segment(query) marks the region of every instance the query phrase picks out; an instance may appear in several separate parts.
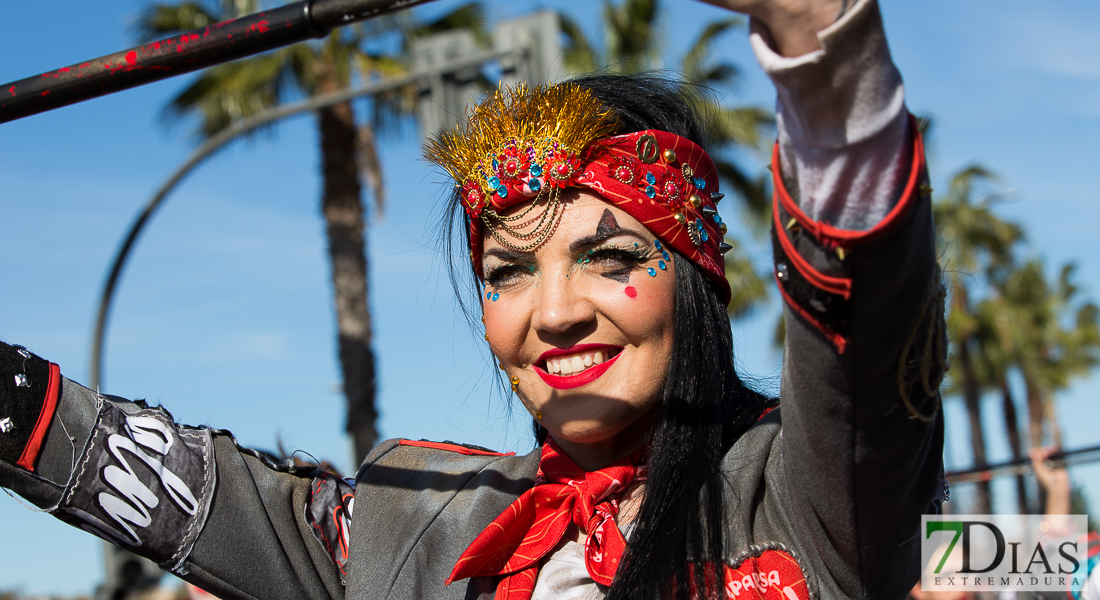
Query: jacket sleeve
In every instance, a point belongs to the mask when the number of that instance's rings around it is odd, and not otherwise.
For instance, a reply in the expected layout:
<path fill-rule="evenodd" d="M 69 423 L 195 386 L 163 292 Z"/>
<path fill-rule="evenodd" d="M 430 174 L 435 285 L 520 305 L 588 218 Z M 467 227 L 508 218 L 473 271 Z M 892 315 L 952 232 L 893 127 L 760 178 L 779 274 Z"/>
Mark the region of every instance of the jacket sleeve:
<path fill-rule="evenodd" d="M 241 448 L 227 432 L 177 425 L 166 410 L 96 393 L 61 376 L 58 367 L 20 348 L 0 343 L 0 485 L 13 490 L 60 519 L 157 563 L 164 569 L 224 599 L 241 598 L 343 598 L 339 542 L 342 509 L 350 507 L 350 485 L 328 474 L 277 464 L 258 452 Z"/>
<path fill-rule="evenodd" d="M 889 58 L 877 5 L 872 1 L 859 2 L 836 27 L 821 34 L 824 50 L 816 57 L 791 66 L 778 80 L 782 131 L 773 155 L 774 208 L 772 233 L 776 280 L 783 299 L 786 329 L 782 378 L 782 477 L 793 536 L 826 597 L 902 598 L 920 575 L 920 515 L 936 508 L 944 490 L 941 477 L 943 428 L 938 387 L 945 371 L 944 290 L 936 257 L 930 195 L 921 140 L 915 121 L 905 113 L 895 68 Z M 805 101 L 826 103 L 810 116 Z"/>

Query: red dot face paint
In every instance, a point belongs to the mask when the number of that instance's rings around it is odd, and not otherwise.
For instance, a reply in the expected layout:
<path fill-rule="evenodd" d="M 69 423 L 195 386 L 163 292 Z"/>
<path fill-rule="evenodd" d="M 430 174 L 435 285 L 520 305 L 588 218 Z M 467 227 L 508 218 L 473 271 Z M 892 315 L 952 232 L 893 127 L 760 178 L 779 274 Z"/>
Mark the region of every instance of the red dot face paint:
<path fill-rule="evenodd" d="M 632 286 L 627 286 L 624 291 L 624 292 L 627 296 L 631 298 L 635 298 L 637 296 L 637 292 L 635 288 Z"/>

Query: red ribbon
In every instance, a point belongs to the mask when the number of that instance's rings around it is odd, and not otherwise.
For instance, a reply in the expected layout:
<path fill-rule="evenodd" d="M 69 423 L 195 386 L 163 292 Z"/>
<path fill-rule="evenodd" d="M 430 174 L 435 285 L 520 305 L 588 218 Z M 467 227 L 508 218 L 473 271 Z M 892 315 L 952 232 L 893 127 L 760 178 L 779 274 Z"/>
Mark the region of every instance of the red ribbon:
<path fill-rule="evenodd" d="M 528 600 L 532 595 L 541 559 L 556 547 L 573 523 L 588 533 L 585 542 L 585 561 L 588 572 L 595 582 L 606 586 L 611 584 L 627 543 L 616 523 L 619 496 L 636 478 L 641 479 L 637 465 L 645 454 L 641 450 L 600 470 L 586 473 L 562 452 L 552 440 L 543 446 L 541 462 L 535 486 L 521 495 L 472 542 L 459 559 L 446 583 L 477 576 L 503 576 L 497 587 L 497 600 Z"/>

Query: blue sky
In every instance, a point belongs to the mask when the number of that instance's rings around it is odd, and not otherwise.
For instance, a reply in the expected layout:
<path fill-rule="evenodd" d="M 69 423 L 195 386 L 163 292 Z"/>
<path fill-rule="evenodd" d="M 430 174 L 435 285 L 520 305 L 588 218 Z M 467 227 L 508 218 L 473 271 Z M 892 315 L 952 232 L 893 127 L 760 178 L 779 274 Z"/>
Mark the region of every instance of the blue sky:
<path fill-rule="evenodd" d="M 335 361 L 334 328 L 320 213 L 317 144 L 309 116 L 282 124 L 273 135 L 232 146 L 189 176 L 148 227 L 122 280 L 109 329 L 104 391 L 162 403 L 182 421 L 231 429 L 245 445 L 301 449 L 351 470 Z M 905 79 L 911 111 L 938 119 L 931 152 L 934 186 L 944 190 L 946 175 L 976 160 L 1001 173 L 1012 198 L 1002 213 L 1027 225 L 1033 251 L 1053 266 L 1076 260 L 1085 292 L 1100 297 L 1100 262 L 1093 237 L 1100 213 L 1093 173 L 1100 146 L 1100 5 L 1078 0 L 1040 5 L 1019 0 L 973 0 L 969 2 L 882 0 L 892 51 Z M 158 109 L 186 80 L 167 81 L 0 126 L 0 339 L 21 343 L 59 363 L 69 377 L 86 382 L 93 312 L 103 276 L 120 237 L 151 193 L 193 148 L 187 123 L 167 129 L 158 120 Z M 388 138 L 383 157 L 390 199 L 385 217 L 369 228 L 371 299 L 380 367 L 379 396 L 382 436 L 455 440 L 522 452 L 530 447 L 526 419 L 510 419 L 506 401 L 493 391 L 478 332 L 456 319 L 448 281 L 432 244 L 440 178 L 418 158 L 416 138 Z M 87 3 L 63 0 L 52 3 L 18 3 L 5 7 L 8 32 L 0 38 L 0 82 L 13 80 L 130 46 L 126 28 L 144 2 Z M 0 590 L 17 587 L 28 593 L 87 593 L 101 579 L 99 542 L 0 495 Z M 1099 443 L 1096 377 L 1079 383 L 1059 397 L 1059 413 L 1069 448 Z M 780 358 L 768 343 L 775 310 L 765 310 L 753 321 L 735 324 L 740 364 L 767 383 L 778 373 Z M 772 106 L 774 92 L 753 61 L 743 32 L 722 40 L 719 50 L 742 67 L 745 77 L 730 102 Z M 700 3 L 667 3 L 663 36 L 669 66 L 706 20 L 722 14 Z M 522 14 L 540 7 L 563 7 L 596 36 L 597 3 L 489 1 L 494 19 Z M 970 462 L 965 422 L 957 402 L 948 401 L 948 468 Z M 1094 501 L 1100 501 L 1100 467 L 1074 470 Z M 990 432 L 1000 431 L 1000 412 L 991 400 L 986 410 Z M 990 441 L 994 460 L 1008 456 L 1003 438 Z M 722 206 L 726 221 L 737 221 L 736 206 Z M 428 13 L 454 3 L 443 0 Z"/>

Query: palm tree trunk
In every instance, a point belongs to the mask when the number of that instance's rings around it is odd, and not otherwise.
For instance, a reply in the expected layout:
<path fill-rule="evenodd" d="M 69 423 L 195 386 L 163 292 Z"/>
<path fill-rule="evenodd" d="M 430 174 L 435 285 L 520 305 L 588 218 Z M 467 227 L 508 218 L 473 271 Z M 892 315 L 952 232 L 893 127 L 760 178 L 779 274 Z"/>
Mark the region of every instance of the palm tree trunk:
<path fill-rule="evenodd" d="M 1027 397 L 1027 403 L 1029 422 L 1029 432 L 1031 447 L 1039 447 L 1043 445 L 1043 425 L 1045 416 L 1041 392 L 1033 379 L 1025 373 L 1024 377 Z"/>
<path fill-rule="evenodd" d="M 1003 411 L 1007 435 L 1013 459 L 1017 461 L 1022 458 L 1022 450 L 1017 413 L 1012 394 L 1006 376 L 1002 375 L 1000 386 L 1003 400 Z M 1015 480 L 1019 514 L 1029 514 L 1025 480 L 1022 475 L 1016 475 Z"/>
<path fill-rule="evenodd" d="M 980 389 L 974 373 L 970 355 L 969 340 L 963 340 L 958 346 L 959 350 L 959 362 L 963 377 L 963 395 L 969 419 L 971 434 L 972 450 L 975 468 L 987 467 L 986 448 L 982 424 L 980 398 Z M 981 514 L 992 514 L 991 489 L 989 481 L 981 481 L 977 484 L 976 513 Z"/>
<path fill-rule="evenodd" d="M 351 103 L 342 103 L 318 111 L 323 177 L 322 211 L 325 218 L 337 320 L 339 356 L 347 405 L 347 431 L 352 437 L 357 466 L 377 441 L 375 397 L 375 363 L 371 345 L 372 331 L 367 299 L 367 263 L 365 251 L 365 222 L 356 157 L 357 130 Z"/>

